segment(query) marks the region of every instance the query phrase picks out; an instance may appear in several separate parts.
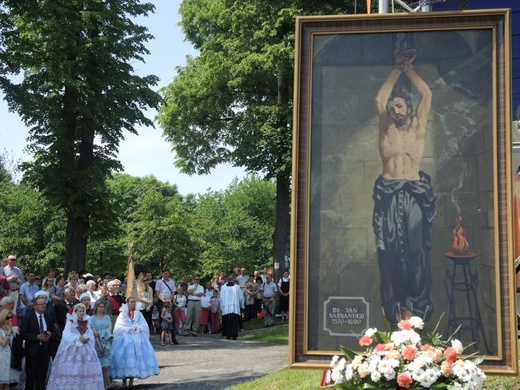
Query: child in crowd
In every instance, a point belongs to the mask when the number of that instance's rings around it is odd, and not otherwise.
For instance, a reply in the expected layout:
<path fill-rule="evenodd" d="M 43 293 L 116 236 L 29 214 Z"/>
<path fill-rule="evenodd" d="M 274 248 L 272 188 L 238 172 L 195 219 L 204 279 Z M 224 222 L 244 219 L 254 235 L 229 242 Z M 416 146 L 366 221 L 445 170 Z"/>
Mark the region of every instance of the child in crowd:
<path fill-rule="evenodd" d="M 165 346 L 165 340 L 167 334 L 168 338 L 170 344 L 174 344 L 172 339 L 173 319 L 171 312 L 171 301 L 165 301 L 162 308 L 161 317 L 162 321 L 161 322 L 161 327 L 162 331 L 161 336 L 161 346 Z"/>
<path fill-rule="evenodd" d="M 199 320 L 199 334 L 208 333 L 208 328 L 207 330 L 209 319 L 210 307 L 210 303 L 211 297 L 207 294 L 205 294 L 205 295 L 201 297 L 201 310 Z"/>
<path fill-rule="evenodd" d="M 256 290 L 255 303 L 255 307 L 256 315 L 258 315 L 258 313 L 262 313 L 262 293 L 261 288 L 263 284 L 263 280 L 259 275 L 256 279 L 256 286 L 257 284 Z"/>
<path fill-rule="evenodd" d="M 184 294 L 184 289 L 181 285 L 177 288 L 177 292 L 174 296 L 173 300 L 176 330 L 177 334 L 183 334 L 184 330 L 184 326 L 186 322 L 186 313 L 185 309 L 187 305 L 187 298 Z"/>
<path fill-rule="evenodd" d="M 153 330 L 154 334 L 159 334 L 160 332 L 160 314 L 156 305 L 153 305 L 152 316 L 152 322 Z"/>
<path fill-rule="evenodd" d="M 210 305 L 211 327 L 211 332 L 209 333 L 213 334 L 218 333 L 220 330 L 220 321 L 219 317 L 220 309 L 220 304 L 219 291 L 216 289 L 213 290 L 213 295 L 210 301 Z"/>
<path fill-rule="evenodd" d="M 245 317 L 244 321 L 249 321 L 255 319 L 256 319 L 255 302 L 256 291 L 252 285 L 247 285 L 245 293 L 244 291 L 245 299 Z"/>

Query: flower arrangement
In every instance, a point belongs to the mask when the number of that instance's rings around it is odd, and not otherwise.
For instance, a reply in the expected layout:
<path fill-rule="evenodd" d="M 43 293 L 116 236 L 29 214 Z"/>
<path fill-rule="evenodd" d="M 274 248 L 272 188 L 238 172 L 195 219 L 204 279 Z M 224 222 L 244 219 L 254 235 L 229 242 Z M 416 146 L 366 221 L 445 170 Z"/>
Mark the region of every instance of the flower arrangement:
<path fill-rule="evenodd" d="M 357 390 L 364 389 L 406 389 L 410 388 L 423 389 L 482 389 L 486 376 L 477 366 L 482 361 L 483 357 L 469 356 L 465 359 L 458 358 L 464 349 L 460 341 L 451 337 L 446 341 L 442 340 L 435 330 L 422 338 L 419 332 L 423 329 L 424 324 L 421 318 L 416 317 L 398 322 L 399 330 L 392 332 L 383 332 L 373 328 L 368 329 L 359 340 L 359 346 L 367 348 L 366 353 L 360 355 L 353 351 L 346 348 L 342 348 L 345 357 L 334 356 L 330 364 L 331 368 L 325 373 L 324 384 L 337 389 Z"/>

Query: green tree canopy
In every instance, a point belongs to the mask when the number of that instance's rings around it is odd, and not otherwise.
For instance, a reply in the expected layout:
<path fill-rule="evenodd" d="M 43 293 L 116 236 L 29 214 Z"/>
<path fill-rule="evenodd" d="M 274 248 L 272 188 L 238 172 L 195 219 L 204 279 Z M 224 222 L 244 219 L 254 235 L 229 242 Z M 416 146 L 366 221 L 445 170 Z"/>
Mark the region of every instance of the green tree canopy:
<path fill-rule="evenodd" d="M 189 220 L 180 219 L 164 222 L 175 215 L 177 208 L 185 207 L 177 190 L 177 186 L 162 182 L 151 176 L 142 178 L 131 176 L 127 174 L 116 174 L 107 180 L 110 207 L 113 217 L 110 222 L 103 220 L 99 221 L 93 218 L 90 238 L 88 246 L 88 265 L 95 269 L 111 272 L 118 275 L 126 267 L 128 243 L 133 242 L 133 258 L 136 269 L 147 270 L 155 274 L 159 273 L 161 266 L 168 264 L 170 259 L 182 257 L 183 260 L 187 256 L 174 256 L 176 240 L 159 242 L 162 252 L 169 255 L 157 256 L 159 250 L 153 247 L 158 241 L 152 242 L 154 229 L 165 230 L 176 228 L 180 230 L 185 229 L 183 223 L 188 224 Z M 188 255 L 196 257 L 196 253 Z M 165 227 L 167 223 L 171 224 Z"/>
<path fill-rule="evenodd" d="M 4 158 L 1 154 L 0 156 L 0 185 L 6 184 L 6 183 L 10 182 L 12 178 L 11 175 L 5 166 Z"/>
<path fill-rule="evenodd" d="M 105 180 L 114 171 L 120 170 L 121 166 L 115 157 L 125 130 L 136 134 L 135 125 L 152 125 L 152 121 L 144 116 L 143 110 L 158 106 L 161 97 L 149 87 L 157 84 L 157 76 L 136 76 L 131 62 L 143 61 L 143 55 L 148 54 L 145 44 L 151 37 L 146 28 L 132 22 L 138 16 L 145 16 L 154 9 L 154 5 L 133 0 L 4 0 L 0 58 L 0 81 L 11 109 L 18 112 L 30 130 L 28 151 L 33 154 L 33 162 L 25 164 L 25 178 L 38 188 L 48 201 L 64 210 L 67 219 L 65 269 L 83 269 L 85 265 L 87 240 L 92 216 L 96 215 L 99 220 L 112 217 L 107 212 Z M 23 71 L 23 77 L 7 78 L 6 73 L 18 74 Z"/>
<path fill-rule="evenodd" d="M 235 180 L 225 191 L 217 192 L 210 192 L 200 196 L 195 212 L 196 233 L 200 238 L 203 250 L 201 256 L 202 273 L 207 276 L 214 276 L 221 270 L 230 271 L 235 267 L 245 267 L 249 270 L 260 269 L 272 263 L 272 237 L 274 229 L 275 213 L 275 184 L 271 181 L 262 180 L 255 176 L 250 176 L 239 182 Z"/>
<path fill-rule="evenodd" d="M 43 273 L 48 271 L 49 267 L 62 267 L 64 252 L 64 233 L 65 221 L 64 214 L 47 202 L 38 191 L 26 185 L 9 183 L 0 186 L 0 251 L 3 255 L 12 254 L 18 254 L 19 265 L 23 270 Z"/>
<path fill-rule="evenodd" d="M 345 1 L 312 1 L 284 0 L 267 2 L 259 0 L 183 0 L 180 9 L 182 19 L 181 24 L 188 40 L 199 50 L 200 56 L 188 59 L 186 66 L 178 69 L 178 74 L 170 85 L 162 90 L 165 100 L 159 111 L 159 121 L 168 140 L 172 143 L 177 156 L 176 164 L 186 173 L 207 173 L 218 164 L 225 162 L 245 167 L 247 171 L 262 173 L 268 178 L 276 178 L 276 219 L 273 248 L 275 261 L 282 262 L 287 251 L 289 219 L 292 123 L 292 104 L 295 16 L 300 15 L 331 14 L 343 13 L 348 8 Z"/>

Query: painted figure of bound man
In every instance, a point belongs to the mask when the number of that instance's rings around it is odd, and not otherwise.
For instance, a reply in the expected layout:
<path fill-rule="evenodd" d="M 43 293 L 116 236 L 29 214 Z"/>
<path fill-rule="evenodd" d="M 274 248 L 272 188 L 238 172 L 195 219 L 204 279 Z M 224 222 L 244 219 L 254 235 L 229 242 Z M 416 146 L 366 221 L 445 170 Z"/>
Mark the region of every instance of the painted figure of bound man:
<path fill-rule="evenodd" d="M 431 265 L 430 261 L 431 237 L 435 212 L 436 193 L 430 183 L 430 177 L 419 169 L 424 150 L 424 141 L 428 116 L 431 107 L 432 95 L 430 88 L 414 70 L 413 65 L 416 55 L 415 49 L 410 49 L 398 48 L 394 53 L 394 65 L 378 92 L 375 99 L 379 122 L 379 151 L 382 162 L 382 173 L 376 180 L 373 191 L 374 208 L 373 217 L 373 226 L 376 238 L 378 262 L 380 270 L 380 289 L 383 311 L 390 324 L 395 324 L 400 320 L 415 315 L 429 319 L 434 309 L 430 299 L 431 283 Z M 396 86 L 400 78 L 407 78 L 420 97 L 414 114 L 409 90 Z"/>

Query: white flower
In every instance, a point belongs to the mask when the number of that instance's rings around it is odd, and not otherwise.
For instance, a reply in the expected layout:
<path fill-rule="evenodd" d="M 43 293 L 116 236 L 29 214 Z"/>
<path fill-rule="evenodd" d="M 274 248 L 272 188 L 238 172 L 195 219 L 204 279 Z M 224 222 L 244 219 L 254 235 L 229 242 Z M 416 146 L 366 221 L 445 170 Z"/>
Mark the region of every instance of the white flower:
<path fill-rule="evenodd" d="M 411 316 L 409 320 L 412 325 L 415 329 L 423 329 L 424 325 L 424 324 L 423 320 L 419 317 L 415 316 Z"/>
<path fill-rule="evenodd" d="M 452 385 L 448 385 L 447 389 L 448 388 L 450 390 L 462 389 L 466 389 L 466 387 L 465 387 L 461 384 L 457 382 L 453 383 Z"/>
<path fill-rule="evenodd" d="M 352 361 L 352 365 L 353 369 L 357 369 L 363 362 L 364 359 L 363 356 L 359 355 L 356 355 Z"/>
<path fill-rule="evenodd" d="M 372 338 L 373 335 L 377 333 L 377 328 L 370 328 L 365 331 L 365 335 L 371 338 Z"/>
<path fill-rule="evenodd" d="M 354 371 L 352 365 L 348 365 L 345 371 L 345 372 L 344 376 L 346 381 L 351 381 L 354 376 Z"/>
<path fill-rule="evenodd" d="M 341 372 L 341 370 L 339 370 L 336 368 L 331 371 L 331 376 L 330 376 L 332 380 L 336 383 L 338 383 L 343 380 L 343 376 Z"/>
<path fill-rule="evenodd" d="M 381 357 L 377 355 L 371 355 L 367 360 L 369 367 L 368 365 L 370 371 L 376 371 L 381 360 Z"/>
<path fill-rule="evenodd" d="M 392 333 L 391 338 L 392 342 L 394 342 L 395 346 L 398 347 L 403 344 L 412 345 L 417 345 L 421 343 L 421 339 L 419 334 L 412 330 L 402 330 L 400 331 L 396 331 Z"/>
<path fill-rule="evenodd" d="M 391 340 L 395 345 L 397 347 L 405 343 L 407 339 L 407 335 L 406 335 L 405 331 L 396 331 L 391 334 Z"/>
<path fill-rule="evenodd" d="M 432 384 L 434 384 L 440 375 L 440 371 L 438 369 L 431 367 L 433 368 L 429 368 L 424 371 L 424 375 L 421 381 L 420 382 L 421 385 L 427 388 L 430 388 Z"/>
<path fill-rule="evenodd" d="M 395 369 L 399 367 L 399 361 L 396 359 L 382 359 L 378 365 L 378 371 L 380 371 L 383 376 L 388 380 L 392 380 L 396 377 L 396 373 Z"/>
<path fill-rule="evenodd" d="M 332 370 L 327 370 L 325 381 L 326 384 L 331 384 L 331 378 Z"/>
<path fill-rule="evenodd" d="M 414 363 L 418 365 L 418 366 L 422 368 L 422 367 L 431 366 L 429 365 L 433 364 L 433 360 L 429 355 L 422 353 L 421 353 L 417 355 L 417 356 L 413 361 L 412 363 Z"/>
<path fill-rule="evenodd" d="M 337 368 L 340 370 L 344 370 L 347 364 L 347 362 L 345 358 L 341 358 L 338 363 Z"/>
<path fill-rule="evenodd" d="M 464 348 L 462 344 L 459 340 L 455 339 L 454 338 L 451 342 L 452 346 L 458 355 L 463 354 Z"/>
<path fill-rule="evenodd" d="M 334 356 L 333 357 L 331 361 L 330 366 L 330 367 L 334 367 L 339 358 L 339 357 L 340 356 L 336 355 Z"/>
<path fill-rule="evenodd" d="M 381 374 L 380 372 L 376 370 L 377 371 L 372 371 L 371 376 L 371 380 L 375 382 L 378 382 L 381 378 Z"/>
<path fill-rule="evenodd" d="M 416 369 L 414 370 L 410 370 L 411 375 L 414 380 L 420 383 L 422 383 L 425 378 L 425 371 L 422 369 Z"/>
<path fill-rule="evenodd" d="M 389 360 L 388 358 L 389 365 L 394 368 L 398 368 L 400 364 L 400 361 L 398 359 L 394 358 L 390 358 Z"/>

